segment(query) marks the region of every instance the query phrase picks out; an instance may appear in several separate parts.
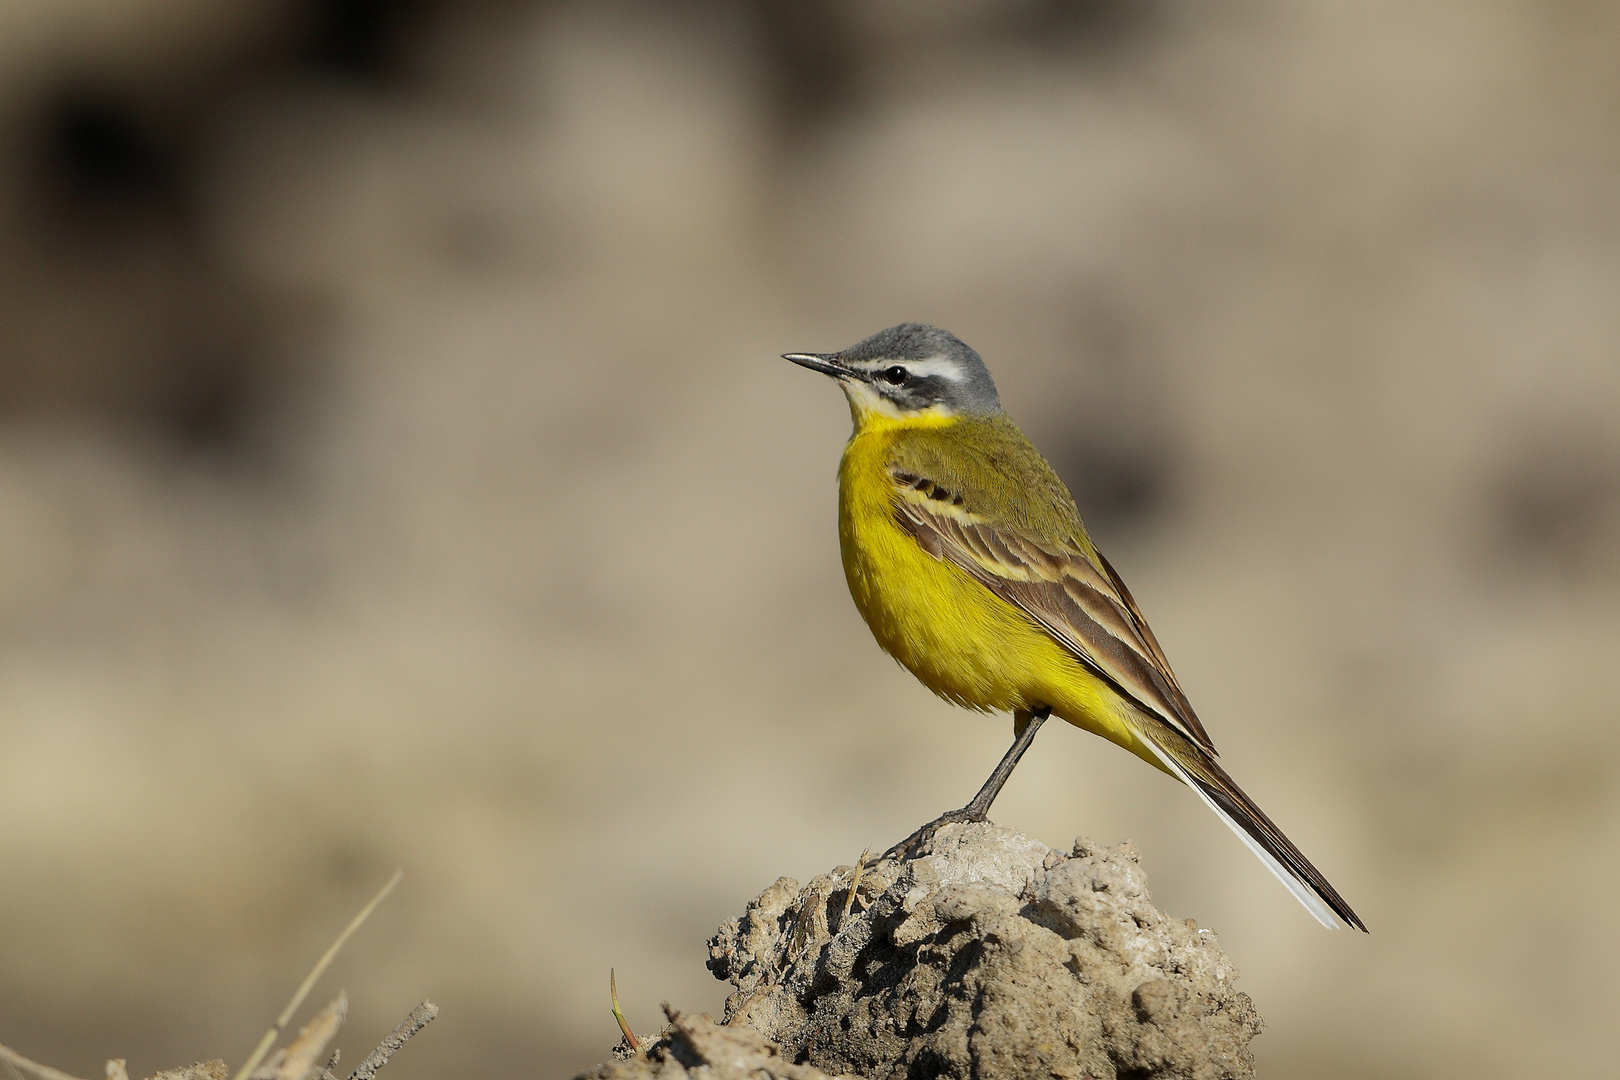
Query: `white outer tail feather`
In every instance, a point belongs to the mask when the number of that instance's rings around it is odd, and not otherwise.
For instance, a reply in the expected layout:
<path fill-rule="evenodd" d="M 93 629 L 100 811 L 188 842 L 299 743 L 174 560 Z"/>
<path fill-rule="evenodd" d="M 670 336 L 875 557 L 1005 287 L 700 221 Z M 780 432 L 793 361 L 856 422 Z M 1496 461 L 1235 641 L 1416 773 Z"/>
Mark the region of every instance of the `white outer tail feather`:
<path fill-rule="evenodd" d="M 1180 764 L 1148 738 L 1140 740 L 1147 744 L 1158 758 L 1216 814 L 1261 861 L 1306 910 L 1326 928 L 1337 929 L 1346 925 L 1316 892 L 1306 883 L 1294 875 L 1219 806 L 1188 773 Z"/>

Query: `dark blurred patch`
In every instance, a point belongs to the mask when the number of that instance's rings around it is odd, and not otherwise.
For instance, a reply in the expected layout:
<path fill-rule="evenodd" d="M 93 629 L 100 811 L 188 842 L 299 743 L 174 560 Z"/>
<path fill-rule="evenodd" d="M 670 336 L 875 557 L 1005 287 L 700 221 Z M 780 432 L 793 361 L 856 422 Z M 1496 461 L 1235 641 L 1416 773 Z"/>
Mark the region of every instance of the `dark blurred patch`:
<path fill-rule="evenodd" d="M 790 135 L 836 114 L 859 98 L 859 42 L 844 5 L 832 0 L 742 0 L 757 22 L 765 54 L 765 69 L 778 125 Z"/>
<path fill-rule="evenodd" d="M 310 395 L 309 372 L 284 359 L 285 317 L 292 307 L 219 264 L 200 218 L 198 162 L 220 109 L 257 82 L 309 67 L 381 83 L 397 80 L 430 15 L 444 6 L 427 0 L 286 0 L 280 12 L 252 22 L 252 29 L 175 65 L 123 79 L 64 71 L 16 100 L 10 125 L 0 129 L 0 153 L 12 164 L 0 184 L 0 222 L 14 225 L 0 243 L 0 417 L 61 417 L 109 422 L 191 453 L 242 455 L 262 448 L 268 410 L 294 407 Z"/>
<path fill-rule="evenodd" d="M 1154 0 L 1038 0 L 1024 7 L 1024 14 L 1013 23 L 1014 31 L 1035 44 L 1077 44 L 1100 50 L 1125 50 L 1145 40 L 1165 23 L 1162 5 Z"/>
<path fill-rule="evenodd" d="M 330 891 L 362 891 L 368 887 L 376 888 L 376 881 L 387 879 L 388 871 L 382 867 L 373 848 L 357 838 L 346 836 L 325 837 L 325 849 L 320 853 L 319 876 Z"/>
<path fill-rule="evenodd" d="M 1049 413 L 1039 430 L 1030 433 L 1069 488 L 1092 535 L 1105 537 L 1152 527 L 1168 513 L 1174 500 L 1180 453 L 1171 422 L 1161 402 L 1153 371 L 1150 323 L 1105 280 L 1085 280 L 1074 286 L 1067 329 L 1053 347 L 1072 353 L 1074 373 L 1052 392 L 1070 400 L 1057 424 Z"/>
<path fill-rule="evenodd" d="M 816 129 L 868 101 L 876 73 L 883 69 L 905 70 L 910 65 L 938 63 L 938 78 L 950 79 L 954 55 L 1000 44 L 1032 49 L 1083 50 L 1089 57 L 1132 50 L 1162 25 L 1160 5 L 1149 0 L 1033 0 L 983 4 L 972 10 L 932 17 L 925 7 L 887 13 L 860 10 L 863 0 L 741 0 L 759 30 L 778 126 L 789 136 Z"/>
<path fill-rule="evenodd" d="M 187 451 L 213 453 L 230 452 L 240 448 L 254 420 L 258 396 L 254 393 L 255 373 L 250 360 L 215 351 L 182 368 L 183 376 L 173 387 L 173 393 L 164 396 L 161 406 L 147 418 L 179 448 Z"/>
<path fill-rule="evenodd" d="M 304 0 L 295 59 L 329 73 L 377 83 L 398 82 L 405 73 L 409 47 L 427 24 L 431 6 L 426 0 Z"/>
<path fill-rule="evenodd" d="M 73 88 L 44 105 L 39 156 L 44 187 L 61 213 L 72 219 L 89 212 L 99 217 L 109 211 L 127 214 L 175 209 L 182 203 L 176 149 L 139 110 L 132 99 L 111 91 Z"/>
<path fill-rule="evenodd" d="M 1117 431 L 1105 425 L 1079 427 L 1066 437 L 1061 435 L 1047 446 L 1049 461 L 1069 488 L 1091 533 L 1104 537 L 1152 525 L 1170 505 L 1174 477 L 1173 454 L 1166 443 L 1145 438 L 1138 433 Z"/>
<path fill-rule="evenodd" d="M 271 352 L 255 339 L 266 330 L 265 299 L 215 264 L 200 234 L 191 190 L 196 181 L 190 148 L 204 116 L 198 103 L 219 92 L 214 84 L 171 95 L 149 86 L 116 87 L 68 79 L 41 90 L 18 124 L 0 137 L 10 148 L 24 182 L 2 192 L 17 203 L 11 216 L 20 226 L 0 250 L 0 273 L 9 285 L 0 307 L 6 331 L 0 339 L 0 416 L 91 418 L 143 430 L 183 450 L 217 452 L 239 446 L 257 400 L 252 390 L 264 374 L 256 365 Z"/>
<path fill-rule="evenodd" d="M 1550 573 L 1571 582 L 1585 582 L 1620 568 L 1620 446 L 1591 427 L 1573 424 L 1525 439 L 1516 455 L 1499 471 L 1490 493 L 1502 556 L 1525 571 Z"/>

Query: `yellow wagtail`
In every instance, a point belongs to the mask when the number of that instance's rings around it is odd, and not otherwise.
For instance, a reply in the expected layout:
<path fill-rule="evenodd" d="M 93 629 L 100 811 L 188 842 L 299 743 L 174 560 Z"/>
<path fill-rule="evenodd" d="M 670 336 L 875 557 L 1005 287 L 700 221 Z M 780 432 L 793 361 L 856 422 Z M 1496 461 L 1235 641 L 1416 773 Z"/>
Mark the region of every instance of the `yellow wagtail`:
<path fill-rule="evenodd" d="M 1000 406 L 993 380 L 978 354 L 950 333 L 923 324 L 902 324 L 835 354 L 786 353 L 785 359 L 835 378 L 847 396 L 855 428 L 841 460 L 839 525 L 843 564 L 853 600 L 881 646 L 936 694 L 971 709 L 1013 712 L 1015 742 L 971 803 L 923 827 L 887 854 L 903 856 L 948 821 L 981 821 L 1043 721 L 1053 714 L 1124 748 L 1193 788 L 1313 915 L 1326 926 L 1366 927 L 1341 896 L 1216 762 L 1216 749 L 1186 698 L 1159 644 L 1120 577 L 1091 542 L 1067 488 Z"/>

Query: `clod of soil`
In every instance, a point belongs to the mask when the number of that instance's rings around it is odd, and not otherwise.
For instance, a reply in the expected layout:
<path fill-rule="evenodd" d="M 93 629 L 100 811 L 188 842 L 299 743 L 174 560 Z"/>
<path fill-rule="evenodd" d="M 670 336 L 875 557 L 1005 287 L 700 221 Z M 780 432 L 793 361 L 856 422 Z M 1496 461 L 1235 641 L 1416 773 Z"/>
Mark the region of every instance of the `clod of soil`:
<path fill-rule="evenodd" d="M 792 1063 L 781 1058 L 778 1047 L 747 1025 L 719 1026 L 708 1016 L 688 1016 L 670 1011 L 670 1024 L 643 1056 L 630 1057 L 621 1047 L 619 1059 L 596 1067 L 578 1076 L 575 1080 L 678 1080 L 689 1077 L 699 1080 L 836 1080 L 813 1066 Z"/>
<path fill-rule="evenodd" d="M 1135 848 L 1078 841 L 1067 855 L 1007 829 L 986 823 L 944 827 L 918 858 L 866 868 L 849 902 L 853 868 L 840 867 L 801 886 L 788 877 L 777 880 L 711 939 L 709 968 L 736 987 L 726 1002 L 724 1023 L 750 1026 L 780 1048 L 753 1075 L 791 1076 L 789 1063 L 880 1080 L 903 1077 L 1022 1078 L 1042 1076 L 1112 1080 L 1252 1078 L 1250 1042 L 1263 1026 L 1250 998 L 1233 986 L 1238 973 L 1210 932 L 1153 907 Z"/>

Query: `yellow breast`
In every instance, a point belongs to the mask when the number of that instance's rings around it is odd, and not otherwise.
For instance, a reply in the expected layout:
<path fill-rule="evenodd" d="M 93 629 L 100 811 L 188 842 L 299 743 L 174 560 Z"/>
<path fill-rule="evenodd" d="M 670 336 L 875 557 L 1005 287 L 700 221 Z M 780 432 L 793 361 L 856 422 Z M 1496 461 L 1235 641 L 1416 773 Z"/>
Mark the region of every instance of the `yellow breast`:
<path fill-rule="evenodd" d="M 904 436 L 904 429 L 887 425 L 858 431 L 846 448 L 840 467 L 840 535 L 843 563 L 854 602 L 881 646 L 930 689 L 948 700 L 974 709 L 1004 711 L 1050 706 L 1054 714 L 1128 748 L 1157 766 L 1159 761 L 1138 740 L 1127 720 L 1129 709 L 1113 690 L 1085 670 L 1076 659 L 1027 616 L 983 587 L 955 565 L 931 556 L 897 522 L 894 510 L 896 489 L 887 469 L 891 439 Z"/>

